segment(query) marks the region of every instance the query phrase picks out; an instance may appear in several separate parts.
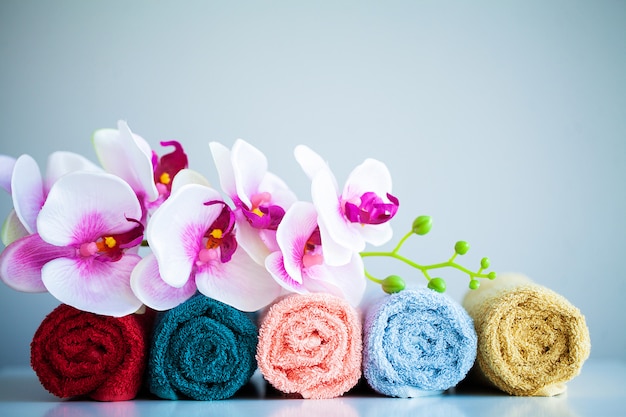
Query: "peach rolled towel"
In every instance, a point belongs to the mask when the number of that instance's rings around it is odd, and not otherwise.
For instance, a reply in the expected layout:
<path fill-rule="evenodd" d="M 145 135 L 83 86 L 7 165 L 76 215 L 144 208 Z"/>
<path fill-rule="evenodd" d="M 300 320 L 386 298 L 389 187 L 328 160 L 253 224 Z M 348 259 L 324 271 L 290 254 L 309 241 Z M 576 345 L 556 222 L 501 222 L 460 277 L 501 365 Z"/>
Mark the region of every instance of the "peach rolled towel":
<path fill-rule="evenodd" d="M 551 396 L 563 393 L 566 389 L 565 383 L 579 374 L 584 363 L 590 353 L 590 339 L 584 316 L 564 297 L 547 288 L 533 282 L 522 274 L 500 274 L 496 280 L 483 283 L 479 289 L 468 292 L 463 301 L 463 305 L 473 319 L 478 338 L 478 350 L 475 370 L 479 377 L 511 395 L 526 396 Z"/>
<path fill-rule="evenodd" d="M 326 399 L 340 396 L 356 385 L 361 376 L 362 352 L 362 334 L 359 314 L 348 302 L 341 298 L 327 293 L 290 294 L 271 305 L 261 321 L 257 351 L 257 359 L 260 370 L 266 380 L 278 390 L 287 394 L 300 394 L 303 398 Z"/>

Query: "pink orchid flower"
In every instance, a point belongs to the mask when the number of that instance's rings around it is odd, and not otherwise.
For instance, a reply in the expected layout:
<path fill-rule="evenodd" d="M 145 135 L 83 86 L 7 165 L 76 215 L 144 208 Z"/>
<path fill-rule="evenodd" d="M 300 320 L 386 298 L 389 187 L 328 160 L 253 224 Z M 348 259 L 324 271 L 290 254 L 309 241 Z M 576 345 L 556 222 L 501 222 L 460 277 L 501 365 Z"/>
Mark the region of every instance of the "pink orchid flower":
<path fill-rule="evenodd" d="M 349 262 L 354 252 L 362 252 L 367 242 L 377 246 L 385 243 L 392 238 L 392 230 L 389 222 L 395 215 L 399 206 L 399 200 L 391 194 L 392 183 L 390 174 L 385 164 L 373 159 L 367 159 L 351 172 L 341 192 L 340 191 L 335 177 L 328 166 L 319 155 L 303 144 L 295 148 L 295 158 L 312 181 L 311 188 L 312 199 L 319 216 L 319 224 L 322 240 L 325 241 L 324 250 L 325 261 L 330 265 L 340 265 Z"/>
<path fill-rule="evenodd" d="M 38 164 L 31 156 L 25 154 L 16 159 L 5 157 L 8 163 L 1 173 L 3 188 L 11 194 L 14 208 L 3 225 L 2 232 L 2 241 L 6 245 L 21 237 L 37 232 L 36 220 L 51 187 L 58 179 L 68 173 L 76 171 L 90 171 L 97 172 L 102 170 L 86 158 L 74 153 L 58 151 L 51 154 L 48 158 L 45 179 L 42 175 Z"/>
<path fill-rule="evenodd" d="M 157 310 L 167 310 L 183 302 L 194 294 L 197 290 L 209 297 L 223 302 L 243 311 L 255 311 L 267 305 L 279 295 L 281 288 L 262 266 L 258 264 L 239 246 L 235 228 L 235 215 L 215 189 L 199 184 L 186 184 L 179 187 L 153 214 L 147 228 L 147 239 L 152 252 L 137 265 L 131 277 L 131 285 L 136 295 L 147 305 Z"/>
<path fill-rule="evenodd" d="M 239 138 L 230 150 L 218 142 L 211 142 L 210 147 L 219 176 L 222 189 L 232 200 L 236 208 L 235 212 L 238 228 L 238 240 L 241 245 L 257 263 L 263 264 L 266 256 L 278 249 L 276 241 L 276 230 L 283 217 L 285 212 L 297 199 L 295 195 L 281 179 L 268 171 L 268 163 L 265 155 L 256 148 Z"/>
<path fill-rule="evenodd" d="M 135 253 L 143 237 L 143 227 L 138 220 L 141 215 L 141 209 L 134 192 L 129 185 L 114 175 L 100 172 L 78 171 L 64 175 L 53 184 L 36 219 L 36 233 L 30 234 L 11 243 L 0 256 L 0 279 L 14 289 L 29 292 L 47 291 L 64 303 L 85 311 L 106 315 L 121 316 L 135 312 L 142 305 L 130 289 L 130 273 L 141 258 Z"/>
<path fill-rule="evenodd" d="M 98 129 L 93 136 L 93 142 L 99 161 L 105 170 L 120 177 L 128 183 L 136 193 L 139 200 L 146 211 L 154 210 L 170 195 L 172 182 L 179 171 L 188 167 L 188 158 L 179 142 L 175 141 L 159 142 L 163 146 L 174 146 L 174 151 L 159 158 L 144 138 L 132 132 L 125 121 L 118 121 L 118 129 Z"/>
<path fill-rule="evenodd" d="M 363 262 L 358 253 L 354 252 L 346 264 L 339 266 L 331 266 L 326 261 L 324 246 L 325 242 L 318 225 L 318 215 L 312 203 L 304 202 L 296 202 L 286 213 L 277 231 L 277 240 L 280 250 L 269 255 L 266 259 L 266 268 L 278 283 L 288 291 L 297 293 L 320 292 L 331 293 L 344 298 L 354 306 L 358 305 L 362 298 L 366 287 Z"/>

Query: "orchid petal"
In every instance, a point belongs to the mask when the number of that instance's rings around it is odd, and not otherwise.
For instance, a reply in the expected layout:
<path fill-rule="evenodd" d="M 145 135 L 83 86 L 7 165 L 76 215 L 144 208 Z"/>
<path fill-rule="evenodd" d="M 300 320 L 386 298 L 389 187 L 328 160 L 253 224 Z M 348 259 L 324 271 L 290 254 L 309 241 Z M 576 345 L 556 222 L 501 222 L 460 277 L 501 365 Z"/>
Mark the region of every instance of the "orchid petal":
<path fill-rule="evenodd" d="M 114 316 L 119 317 L 133 313 L 141 307 L 142 303 L 134 294 L 130 286 L 130 277 L 133 269 L 141 259 L 138 255 L 126 255 L 115 262 L 105 262 L 92 258 L 58 258 L 47 263 L 42 270 L 42 279 L 49 292 L 62 302 L 81 310 L 97 314 Z"/>
<path fill-rule="evenodd" d="M 294 203 L 297 201 L 297 196 L 290 190 L 288 186 L 281 178 L 274 174 L 269 172 L 266 172 L 258 186 L 258 190 L 271 193 L 272 199 L 272 204 L 280 206 L 286 210 Z"/>
<path fill-rule="evenodd" d="M 16 160 L 12 174 L 11 183 L 12 196 L 14 207 L 18 217 L 29 233 L 34 233 L 37 231 L 36 220 L 40 210 L 45 200 L 43 185 L 43 180 L 37 163 L 30 155 L 22 155 Z"/>
<path fill-rule="evenodd" d="M 162 204 L 154 213 L 148 225 L 147 238 L 150 246 L 159 263 L 161 277 L 167 284 L 179 288 L 184 286 L 187 282 L 202 245 L 203 237 L 209 228 L 221 213 L 222 205 L 215 204 L 205 205 L 206 202 L 222 200 L 217 190 L 196 184 L 189 184 L 182 187 Z"/>
<path fill-rule="evenodd" d="M 389 222 L 380 224 L 366 225 L 361 226 L 360 233 L 364 240 L 369 243 L 375 246 L 380 246 L 388 242 L 392 237 L 393 233 L 391 225 Z"/>
<path fill-rule="evenodd" d="M 75 252 L 72 248 L 60 247 L 54 246 L 46 243 L 36 234 L 32 234 L 15 241 L 6 247 L 0 256 L 0 279 L 10 287 L 19 291 L 30 292 L 45 292 L 46 288 L 42 280 L 42 269 L 45 264 L 52 260 L 61 256 L 72 256 Z"/>
<path fill-rule="evenodd" d="M 297 202 L 287 211 L 282 221 L 277 230 L 276 239 L 284 258 L 284 267 L 288 274 L 297 282 L 302 282 L 301 272 L 304 266 L 302 260 L 306 244 L 311 235 L 315 230 L 317 226 L 317 213 L 313 204 L 306 202 Z"/>
<path fill-rule="evenodd" d="M 5 155 L 0 155 L 0 187 L 10 194 L 11 192 L 11 179 L 16 159 L 12 157 Z"/>
<path fill-rule="evenodd" d="M 274 281 L 265 268 L 255 262 L 243 250 L 236 250 L 230 262 L 213 264 L 196 274 L 196 284 L 200 292 L 207 296 L 230 305 L 242 311 L 256 311 L 270 304 L 281 293 L 281 287 Z"/>
<path fill-rule="evenodd" d="M 47 165 L 45 180 L 45 184 L 46 190 L 49 190 L 51 187 L 59 178 L 68 173 L 76 171 L 83 171 L 102 172 L 102 168 L 98 166 L 81 155 L 75 153 L 62 151 L 58 151 L 49 155 Z"/>
<path fill-rule="evenodd" d="M 160 311 L 164 311 L 175 307 L 190 298 L 197 290 L 194 279 L 189 279 L 183 287 L 179 288 L 173 287 L 163 281 L 159 273 L 159 267 L 156 257 L 152 254 L 148 254 L 136 265 L 132 272 L 130 284 L 133 291 L 139 300 L 152 309 Z"/>
<path fill-rule="evenodd" d="M 266 244 L 267 240 L 263 240 L 261 234 L 258 229 L 253 228 L 248 222 L 245 216 L 241 211 L 235 212 L 237 224 L 237 230 L 236 235 L 239 246 L 243 248 L 253 259 L 257 264 L 264 265 L 265 259 L 271 252 Z"/>
<path fill-rule="evenodd" d="M 294 150 L 294 155 L 296 160 L 299 164 L 309 179 L 313 179 L 317 173 L 323 170 L 330 169 L 326 161 L 324 161 L 322 157 L 310 148 L 304 145 L 298 145 Z"/>
<path fill-rule="evenodd" d="M 96 240 L 104 234 L 116 234 L 125 232 L 136 227 L 136 224 L 126 219 L 140 219 L 142 214 L 140 205 L 133 191 L 129 185 L 114 175 L 98 172 L 77 171 L 63 176 L 52 187 L 37 220 L 37 227 L 43 240 L 49 243 L 59 246 L 67 246 Z"/>
<path fill-rule="evenodd" d="M 359 197 L 367 192 L 373 192 L 381 197 L 386 196 L 387 193 L 391 193 L 392 185 L 392 180 L 389 171 L 384 163 L 374 159 L 366 159 L 363 163 L 358 166 L 350 173 L 343 190 L 342 197 L 347 200 L 353 197 Z"/>
<path fill-rule="evenodd" d="M 266 157 L 262 152 L 253 146 L 241 139 L 237 139 L 234 144 L 231 153 L 232 167 L 234 172 L 237 195 L 242 202 L 248 207 L 251 207 L 250 197 L 258 192 L 260 182 L 267 172 L 268 164 Z"/>
<path fill-rule="evenodd" d="M 15 210 L 12 210 L 7 217 L 4 222 L 0 233 L 0 238 L 3 244 L 7 246 L 11 243 L 19 239 L 28 235 L 29 233 L 19 219 L 16 214 Z"/>
<path fill-rule="evenodd" d="M 145 195 L 148 201 L 157 200 L 159 193 L 154 183 L 151 148 L 141 136 L 132 133 L 125 121 L 118 121 L 118 130 L 112 129 L 101 129 L 96 131 L 93 136 L 93 142 L 99 161 L 106 171 L 118 176 L 127 182 L 137 194 Z"/>
<path fill-rule="evenodd" d="M 322 243 L 322 248 L 325 264 L 332 266 L 338 266 L 347 264 L 351 259 L 353 252 L 351 249 L 341 245 L 336 242 L 329 233 L 324 223 L 319 221 L 319 226 Z"/>
<path fill-rule="evenodd" d="M 324 170 L 319 172 L 312 181 L 311 188 L 312 198 L 318 213 L 318 222 L 323 225 L 328 238 L 332 238 L 338 245 L 348 248 L 352 251 L 361 252 L 365 247 L 365 241 L 355 228 L 346 220 L 341 209 L 340 202 L 335 190 L 332 186 L 333 178 L 331 171 Z"/>
<path fill-rule="evenodd" d="M 183 186 L 189 184 L 195 184 L 202 185 L 206 187 L 211 187 L 210 181 L 200 173 L 191 169 L 187 168 L 179 171 L 174 178 L 172 182 L 172 186 L 171 193 L 174 193 Z"/>
<path fill-rule="evenodd" d="M 326 265 L 322 265 L 306 269 L 305 287 L 312 292 L 316 292 L 314 286 L 321 286 L 329 292 L 338 292 L 338 295 L 344 298 L 353 306 L 357 306 L 361 301 L 365 292 L 366 286 L 366 280 L 364 274 L 364 267 L 362 259 L 358 253 L 353 253 L 349 262 L 345 265 L 333 267 Z M 336 289 L 332 291 L 329 284 Z"/>
<path fill-rule="evenodd" d="M 222 189 L 231 199 L 237 195 L 237 191 L 234 172 L 231 160 L 231 151 L 223 145 L 217 142 L 211 142 L 209 145 L 213 158 L 216 169 L 217 169 L 220 181 L 220 185 Z"/>
<path fill-rule="evenodd" d="M 303 293 L 307 292 L 302 282 L 299 282 L 292 278 L 287 272 L 285 268 L 283 254 L 278 251 L 272 253 L 265 258 L 265 266 L 267 270 L 278 284 L 289 292 Z"/>

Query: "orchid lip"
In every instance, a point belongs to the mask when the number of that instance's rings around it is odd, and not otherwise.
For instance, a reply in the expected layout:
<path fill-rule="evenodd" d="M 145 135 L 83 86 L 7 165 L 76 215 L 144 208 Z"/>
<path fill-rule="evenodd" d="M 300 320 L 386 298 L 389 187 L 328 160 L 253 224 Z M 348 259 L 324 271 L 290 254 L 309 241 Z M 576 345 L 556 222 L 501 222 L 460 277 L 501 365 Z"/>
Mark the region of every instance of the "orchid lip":
<path fill-rule="evenodd" d="M 397 212 L 399 205 L 399 200 L 394 196 L 388 193 L 386 195 L 390 203 L 386 203 L 376 194 L 372 192 L 365 192 L 357 202 L 346 201 L 344 204 L 344 213 L 346 217 L 350 222 L 355 223 L 375 225 L 384 223 L 392 219 Z"/>
<path fill-rule="evenodd" d="M 237 248 L 237 242 L 234 235 L 235 218 L 234 214 L 228 205 L 222 201 L 217 200 L 213 200 L 203 203 L 206 205 L 223 204 L 222 210 L 216 219 L 207 230 L 203 237 L 203 245 L 198 254 L 196 265 L 200 266 L 214 261 L 218 259 L 223 263 L 229 262 Z"/>
<path fill-rule="evenodd" d="M 116 261 L 120 259 L 123 255 L 124 250 L 130 248 L 137 246 L 143 241 L 143 236 L 144 226 L 137 220 L 127 218 L 127 221 L 136 223 L 136 226 L 127 232 L 116 234 L 106 234 L 91 242 L 83 242 L 76 250 L 77 256 L 84 257 L 88 257 L 95 256 L 101 260 Z"/>
<path fill-rule="evenodd" d="M 285 215 L 285 209 L 277 205 L 267 204 L 271 199 L 271 195 L 265 192 L 252 196 L 251 201 L 252 207 L 250 208 L 239 199 L 235 199 L 235 205 L 241 210 L 249 224 L 256 229 L 276 230 Z"/>
<path fill-rule="evenodd" d="M 152 162 L 154 173 L 154 181 L 161 195 L 170 193 L 173 179 L 178 172 L 188 167 L 188 158 L 181 144 L 177 141 L 164 141 L 160 142 L 160 146 L 174 146 L 175 150 L 170 153 L 164 155 L 159 158 L 153 150 L 152 155 Z"/>
<path fill-rule="evenodd" d="M 302 262 L 304 267 L 307 268 L 314 266 L 324 264 L 324 259 L 321 244 L 321 236 L 319 228 L 317 226 L 305 244 L 303 252 Z"/>

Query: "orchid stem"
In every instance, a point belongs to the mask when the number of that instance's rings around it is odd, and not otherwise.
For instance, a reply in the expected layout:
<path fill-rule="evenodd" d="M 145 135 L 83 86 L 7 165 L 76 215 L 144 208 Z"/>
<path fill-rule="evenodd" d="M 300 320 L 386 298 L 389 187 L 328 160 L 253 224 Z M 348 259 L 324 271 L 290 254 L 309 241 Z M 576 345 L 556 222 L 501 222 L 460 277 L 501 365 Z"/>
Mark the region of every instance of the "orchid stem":
<path fill-rule="evenodd" d="M 468 275 L 470 279 L 470 288 L 475 289 L 478 285 L 476 279 L 481 278 L 495 279 L 495 273 L 483 273 L 483 271 L 488 265 L 488 259 L 484 257 L 481 262 L 481 266 L 476 273 L 455 262 L 457 255 L 466 253 L 469 247 L 465 241 L 459 241 L 455 247 L 455 252 L 446 262 L 442 262 L 426 265 L 420 264 L 399 254 L 401 248 L 409 237 L 416 233 L 415 228 L 403 236 L 392 251 L 371 251 L 361 252 L 360 256 L 364 258 L 369 257 L 389 257 L 400 261 L 420 271 L 429 283 L 429 288 L 432 284 L 439 286 L 440 282 L 444 282 L 443 287 L 438 290 L 442 293 L 445 289 L 445 283 L 441 278 L 434 279 L 430 276 L 429 271 L 444 268 L 454 268 Z M 392 282 L 396 284 L 403 281 L 399 276 L 390 276 L 385 279 L 380 279 L 375 277 L 366 270 L 363 271 L 367 279 L 383 286 L 394 285 L 387 281 L 392 277 Z M 421 233 L 419 234 L 424 234 L 428 231 Z M 401 287 L 404 288 L 403 282 Z"/>
<path fill-rule="evenodd" d="M 383 280 L 376 278 L 372 275 L 366 270 L 364 270 L 365 276 L 370 280 L 378 284 L 382 284 Z"/>

